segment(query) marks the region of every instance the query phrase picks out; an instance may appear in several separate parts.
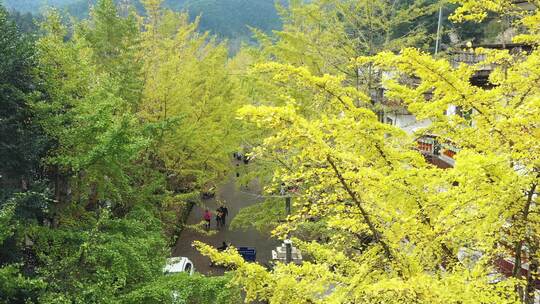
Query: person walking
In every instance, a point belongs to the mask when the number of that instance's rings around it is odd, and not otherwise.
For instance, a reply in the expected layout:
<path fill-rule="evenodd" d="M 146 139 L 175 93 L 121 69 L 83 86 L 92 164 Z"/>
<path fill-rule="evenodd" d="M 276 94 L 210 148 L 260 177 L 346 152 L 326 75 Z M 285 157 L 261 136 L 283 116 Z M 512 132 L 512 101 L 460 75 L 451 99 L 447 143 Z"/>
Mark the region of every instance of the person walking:
<path fill-rule="evenodd" d="M 210 229 L 210 225 L 211 219 L 212 216 L 210 211 L 207 208 L 204 213 L 203 218 L 206 223 L 205 222 L 205 227 L 208 231 Z"/>
<path fill-rule="evenodd" d="M 222 225 L 223 221 L 223 212 L 221 211 L 221 207 L 216 210 L 216 226 L 218 229 L 224 225 Z"/>
<path fill-rule="evenodd" d="M 219 208 L 220 211 L 222 215 L 221 217 L 222 223 L 220 224 L 224 227 L 226 223 L 226 217 L 228 214 L 228 209 L 225 205 L 221 205 Z"/>

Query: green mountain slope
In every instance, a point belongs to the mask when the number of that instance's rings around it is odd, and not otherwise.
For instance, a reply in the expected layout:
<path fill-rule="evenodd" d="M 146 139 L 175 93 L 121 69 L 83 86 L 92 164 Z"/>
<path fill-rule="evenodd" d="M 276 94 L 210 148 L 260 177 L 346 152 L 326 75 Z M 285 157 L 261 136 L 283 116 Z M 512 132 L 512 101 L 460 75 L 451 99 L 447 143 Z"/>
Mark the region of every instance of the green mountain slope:
<path fill-rule="evenodd" d="M 275 8 L 273 0 L 188 0 L 185 5 L 192 16 L 201 15 L 201 29 L 213 31 L 226 37 L 235 37 L 249 35 L 248 25 L 265 31 L 269 31 L 280 27 L 280 21 Z"/>
<path fill-rule="evenodd" d="M 176 10 L 187 10 L 193 19 L 197 16 L 201 16 L 200 27 L 202 31 L 209 31 L 223 38 L 227 38 L 235 40 L 248 38 L 251 35 L 248 26 L 256 27 L 265 31 L 269 31 L 280 28 L 281 24 L 280 20 L 274 5 L 274 0 L 164 0 L 164 6 Z M 89 10 L 89 5 L 94 3 L 98 0 L 4 0 L 4 3 L 8 10 L 13 10 L 25 13 L 39 14 L 40 10 L 46 6 L 52 6 L 65 9 L 72 15 L 78 18 L 87 18 Z M 130 0 L 131 4 L 135 6 L 137 10 L 142 11 L 142 6 L 139 0 Z"/>
<path fill-rule="evenodd" d="M 5 6 L 9 10 L 15 10 L 24 13 L 30 12 L 36 14 L 42 7 L 47 6 L 51 6 L 60 7 L 74 3 L 81 0 L 5 0 L 1 1 Z"/>

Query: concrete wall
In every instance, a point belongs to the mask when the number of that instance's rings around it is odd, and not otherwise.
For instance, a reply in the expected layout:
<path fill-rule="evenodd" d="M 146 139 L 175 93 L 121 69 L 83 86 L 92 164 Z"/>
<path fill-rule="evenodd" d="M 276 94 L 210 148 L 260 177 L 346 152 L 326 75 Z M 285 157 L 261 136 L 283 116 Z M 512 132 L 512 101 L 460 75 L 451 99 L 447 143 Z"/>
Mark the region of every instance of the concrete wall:
<path fill-rule="evenodd" d="M 409 134 L 413 134 L 416 131 L 423 128 L 427 127 L 432 123 L 429 120 L 417 121 L 415 116 L 410 114 L 405 114 L 385 113 L 384 118 L 384 122 L 391 124 L 402 129 Z"/>

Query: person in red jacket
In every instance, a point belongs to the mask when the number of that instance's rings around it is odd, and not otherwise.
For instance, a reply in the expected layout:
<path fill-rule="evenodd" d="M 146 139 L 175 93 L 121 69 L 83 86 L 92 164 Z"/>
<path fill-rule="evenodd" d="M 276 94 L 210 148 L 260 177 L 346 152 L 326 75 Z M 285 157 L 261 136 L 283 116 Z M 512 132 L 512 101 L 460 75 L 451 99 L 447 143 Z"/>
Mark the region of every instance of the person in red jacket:
<path fill-rule="evenodd" d="M 205 223 L 206 221 L 205 227 L 207 230 L 210 229 L 210 224 L 212 215 L 210 211 L 207 209 L 206 209 L 203 216 Z"/>

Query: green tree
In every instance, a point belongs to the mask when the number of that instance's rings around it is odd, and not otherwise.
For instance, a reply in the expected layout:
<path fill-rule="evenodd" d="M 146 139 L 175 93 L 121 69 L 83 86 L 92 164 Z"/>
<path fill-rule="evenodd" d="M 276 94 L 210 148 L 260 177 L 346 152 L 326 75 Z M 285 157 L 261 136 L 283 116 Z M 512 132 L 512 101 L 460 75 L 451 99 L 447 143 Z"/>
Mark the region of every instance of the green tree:
<path fill-rule="evenodd" d="M 230 285 L 230 276 L 210 277 L 206 277 L 199 275 L 190 276 L 184 273 L 164 276 L 125 296 L 122 300 L 123 303 L 192 303 L 217 304 L 221 303 L 228 304 L 235 304 L 241 302 L 240 290 Z"/>
<path fill-rule="evenodd" d="M 37 275 L 47 282 L 47 288 L 40 296 L 40 303 L 107 303 L 116 302 L 121 296 L 130 292 L 163 275 L 162 268 L 165 263 L 165 244 L 159 220 L 149 211 L 138 207 L 122 218 L 115 219 L 105 210 L 96 218 L 88 215 L 81 221 L 71 221 L 56 229 L 36 226 L 30 230 L 30 236 L 35 242 L 34 249 L 39 257 L 38 264 L 43 266 L 38 268 Z"/>
<path fill-rule="evenodd" d="M 76 30 L 72 39 L 66 40 L 67 30 L 61 23 L 58 15 L 53 12 L 44 25 L 47 34 L 38 40 L 39 56 L 39 69 L 43 76 L 49 100 L 35 104 L 35 108 L 40 117 L 40 123 L 49 134 L 58 141 L 58 145 L 49 155 L 48 163 L 55 167 L 58 176 L 62 176 L 65 182 L 56 184 L 56 198 L 61 209 L 72 200 L 86 208 L 95 209 L 98 202 L 108 200 L 117 204 L 137 201 L 133 188 L 138 179 L 135 160 L 140 159 L 142 149 L 150 143 L 150 134 L 144 134 L 143 128 L 134 115 L 138 92 L 130 86 L 138 86 L 136 71 L 132 65 L 126 65 L 124 48 L 120 45 L 115 46 L 114 42 L 125 43 L 123 39 L 119 38 L 111 42 L 110 46 L 87 40 L 86 36 L 103 41 L 110 39 L 110 35 L 100 31 L 108 25 L 99 25 L 101 20 L 105 19 L 111 22 L 109 26 L 118 30 L 123 30 L 116 19 L 106 18 L 106 14 L 114 14 L 116 9 L 107 5 L 111 1 L 103 1 L 99 8 L 103 10 L 96 14 L 97 26 L 93 28 L 82 27 L 81 34 Z M 102 61 L 94 54 L 100 54 L 106 65 L 96 63 Z M 119 53 L 110 52 L 105 49 L 111 46 Z M 67 188 L 72 187 L 72 197 L 68 197 Z M 130 36 L 129 31 L 123 31 L 127 41 Z M 127 70 L 122 70 L 121 66 L 128 66 Z M 114 11 L 107 13 L 106 8 Z M 121 71 L 125 72 L 121 78 Z"/>
<path fill-rule="evenodd" d="M 163 126 L 154 147 L 157 157 L 163 161 L 165 169 L 169 171 L 172 179 L 177 181 L 179 191 L 187 192 L 199 189 L 209 182 L 217 182 L 225 176 L 230 167 L 229 160 L 231 154 L 238 145 L 238 126 L 235 121 L 235 111 L 244 102 L 244 98 L 236 89 L 236 83 L 229 75 L 227 64 L 227 50 L 223 44 L 218 44 L 206 34 L 196 33 L 197 23 L 190 23 L 187 15 L 170 11 L 160 14 L 158 10 L 161 1 L 147 1 L 148 18 L 145 22 L 142 53 L 145 57 L 144 68 L 145 87 L 138 115 L 147 122 Z"/>
<path fill-rule="evenodd" d="M 140 45 L 140 31 L 136 13 L 132 11 L 123 12 L 128 16 L 122 16 L 122 13 L 113 0 L 99 1 L 92 8 L 89 19 L 78 24 L 77 33 L 82 36 L 93 52 L 93 63 L 97 66 L 99 72 L 105 72 L 119 84 L 119 93 L 122 98 L 136 106 L 140 99 L 143 82 L 141 78 L 141 64 L 137 57 Z"/>
<path fill-rule="evenodd" d="M 262 50 L 270 58 L 275 58 L 275 61 L 306 67 L 314 74 L 321 75 L 328 73 L 345 75 L 349 81 L 358 87 L 362 84 L 364 92 L 376 83 L 375 71 L 369 70 L 362 70 L 350 62 L 350 58 L 362 55 L 371 55 L 383 50 L 398 50 L 402 47 L 407 46 L 429 47 L 434 37 L 425 30 L 431 25 L 425 23 L 434 20 L 424 18 L 433 15 L 437 7 L 437 1 L 426 0 L 404 1 L 390 1 L 384 0 L 366 1 L 335 1 L 331 0 L 309 1 L 294 0 L 289 2 L 287 7 L 283 6 L 279 9 L 284 24 L 283 30 L 275 32 L 276 38 L 274 42 L 263 34 L 259 33 Z"/>
<path fill-rule="evenodd" d="M 29 104 L 37 96 L 38 82 L 32 69 L 35 62 L 35 54 L 32 42 L 28 37 L 19 33 L 15 25 L 10 19 L 6 11 L 0 6 L 0 53 L 3 59 L 0 63 L 0 155 L 2 161 L 0 165 L 0 182 L 7 187 L 28 189 L 33 176 L 38 174 L 37 169 L 40 159 L 44 154 L 47 144 L 47 140 L 39 126 L 35 121 L 35 117 L 31 111 Z"/>
<path fill-rule="evenodd" d="M 55 200 L 50 200 L 46 189 L 34 198 L 32 192 L 25 193 L 16 204 L 16 214 L 31 205 L 41 206 L 40 196 L 45 200 L 42 217 L 27 218 L 16 215 L 21 224 L 11 236 L 18 244 L 23 244 L 36 264 L 25 263 L 34 278 L 43 283 L 31 298 L 43 303 L 102 303 L 126 301 L 139 290 L 150 289 L 164 282 L 162 270 L 167 252 L 164 230 L 169 229 L 160 219 L 166 213 L 168 205 L 177 198 L 170 195 L 172 190 L 195 191 L 206 182 L 223 176 L 228 164 L 228 155 L 235 137 L 225 137 L 232 128 L 236 106 L 228 107 L 242 101 L 234 99 L 233 84 L 227 84 L 227 54 L 225 48 L 204 35 L 195 33 L 196 24 L 190 24 L 187 16 L 160 10 L 158 1 L 147 1 L 150 16 L 144 19 L 133 12 L 123 17 L 112 0 L 100 0 L 88 20 L 65 25 L 57 11 L 50 11 L 42 25 L 43 34 L 36 43 L 37 55 L 34 69 L 43 87 L 30 104 L 37 123 L 56 143 L 41 160 L 50 172 Z M 192 280 L 194 294 L 188 296 L 189 290 L 178 290 L 191 298 L 211 294 L 232 303 L 237 295 L 225 285 L 228 280 L 208 280 L 201 278 Z M 165 93 L 159 88 L 172 88 L 170 116 L 153 116 L 152 99 Z M 16 266 L 5 269 L 5 275 L 18 275 Z M 31 293 L 22 287 L 9 298 Z M 172 294 L 171 284 L 158 287 L 164 293 Z M 171 162 L 170 155 L 183 157 L 178 165 Z M 196 157 L 185 157 L 184 151 L 197 151 Z M 176 173 L 176 181 L 170 182 L 171 171 Z M 155 59 L 171 60 L 169 66 Z M 187 88 L 176 88 L 179 80 Z M 202 143 L 205 133 L 211 136 Z M 193 73 L 184 79 L 182 73 Z M 2 288 L 12 291 L 12 285 Z M 185 150 L 178 153 L 178 147 Z"/>
<path fill-rule="evenodd" d="M 45 285 L 43 281 L 39 279 L 32 279 L 25 276 L 21 270 L 20 264 L 5 264 L 4 256 L 0 256 L 0 301 L 6 303 L 12 303 L 23 302 L 27 300 L 31 301 L 35 301 L 42 289 Z M 0 246 L 6 246 L 5 241 L 13 236 L 17 228 L 18 224 L 15 218 L 16 205 L 11 201 L 0 205 Z"/>

